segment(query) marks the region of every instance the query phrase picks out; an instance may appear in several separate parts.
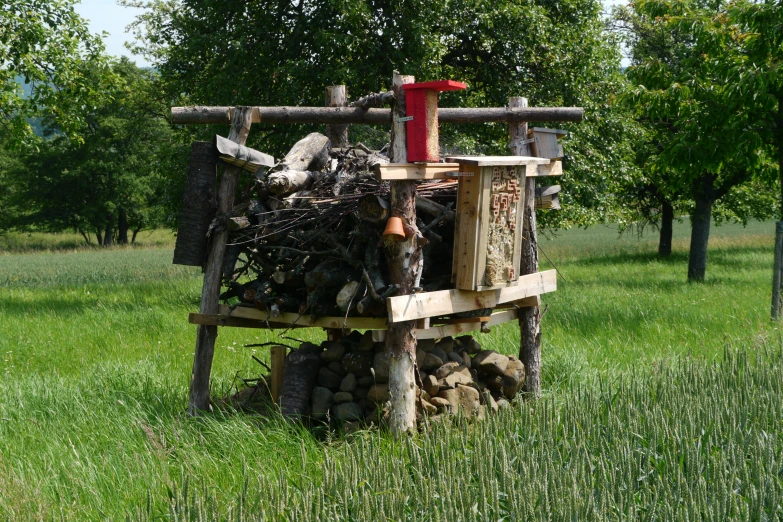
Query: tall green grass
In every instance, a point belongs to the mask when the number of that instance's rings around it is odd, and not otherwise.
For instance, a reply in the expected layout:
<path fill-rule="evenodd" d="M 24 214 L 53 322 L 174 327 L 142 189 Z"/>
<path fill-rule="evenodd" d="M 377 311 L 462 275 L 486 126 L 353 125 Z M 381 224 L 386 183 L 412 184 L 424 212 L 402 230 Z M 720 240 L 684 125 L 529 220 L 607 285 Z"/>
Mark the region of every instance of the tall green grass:
<path fill-rule="evenodd" d="M 686 284 L 686 227 L 677 227 L 673 259 L 656 260 L 654 239 L 618 235 L 610 228 L 569 231 L 542 243 L 542 249 L 562 274 L 558 291 L 545 297 L 548 310 L 544 320 L 544 399 L 536 404 L 522 404 L 480 423 L 446 422 L 400 444 L 375 431 L 344 437 L 328 433 L 325 440 L 275 419 L 223 411 L 192 420 L 185 411 L 195 332 L 185 319 L 198 308 L 200 271 L 170 264 L 171 250 L 130 248 L 64 253 L 11 253 L 0 257 L 0 518 L 12 519 L 244 519 L 265 514 L 274 519 L 522 519 L 780 519 L 781 381 L 780 334 L 768 317 L 773 225 L 756 222 L 746 229 L 732 225 L 714 230 L 705 285 Z M 259 330 L 220 329 L 212 383 L 215 396 L 230 393 L 236 376 L 256 376 L 262 369 L 249 355 L 269 360 L 266 350 L 241 345 L 275 339 L 277 334 Z M 506 325 L 478 338 L 484 346 L 511 354 L 519 349 L 515 325 Z M 316 341 L 324 336 L 317 330 L 295 330 L 287 335 Z"/>

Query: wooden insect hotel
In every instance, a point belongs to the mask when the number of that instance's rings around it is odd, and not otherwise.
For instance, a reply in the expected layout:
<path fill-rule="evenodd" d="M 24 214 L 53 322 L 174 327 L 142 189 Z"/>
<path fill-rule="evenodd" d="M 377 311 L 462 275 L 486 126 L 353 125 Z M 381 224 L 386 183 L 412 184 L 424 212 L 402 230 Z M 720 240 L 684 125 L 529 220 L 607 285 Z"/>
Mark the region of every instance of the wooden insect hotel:
<path fill-rule="evenodd" d="M 466 89 L 463 83 L 452 81 L 415 83 L 412 77 L 394 74 L 392 91 L 366 96 L 348 104 L 343 86 L 327 88 L 327 107 L 196 107 L 172 109 L 172 123 L 232 123 L 229 138 L 194 144 L 174 262 L 203 266 L 204 278 L 201 306 L 188 320 L 198 326 L 190 399 L 191 413 L 210 408 L 209 379 L 218 327 L 270 328 L 324 328 L 328 338 L 320 345 L 306 343 L 292 350 L 280 344 L 271 347 L 270 395 L 288 418 L 349 421 L 386 420 L 394 433 L 410 430 L 419 417 L 457 411 L 479 416 L 513 398 L 521 390 L 536 394 L 540 389 L 540 294 L 556 290 L 555 270 L 538 272 L 535 220 L 535 208 L 558 208 L 559 186 L 535 187 L 536 178 L 562 174 L 562 148 L 556 139 L 564 133 L 536 127 L 528 131 L 526 122 L 581 121 L 582 108 L 528 108 L 525 98 L 513 98 L 502 108 L 438 108 L 438 91 Z M 507 122 L 512 156 L 440 156 L 438 129 L 440 123 Z M 280 161 L 244 146 L 251 124 L 326 123 L 326 134 L 312 133 L 303 139 Z M 517 320 L 522 334 L 519 358 L 485 350 L 469 332 L 488 332 L 492 326 Z M 378 151 L 348 143 L 349 124 L 391 125 L 390 144 Z M 226 164 L 218 186 L 217 164 Z"/>

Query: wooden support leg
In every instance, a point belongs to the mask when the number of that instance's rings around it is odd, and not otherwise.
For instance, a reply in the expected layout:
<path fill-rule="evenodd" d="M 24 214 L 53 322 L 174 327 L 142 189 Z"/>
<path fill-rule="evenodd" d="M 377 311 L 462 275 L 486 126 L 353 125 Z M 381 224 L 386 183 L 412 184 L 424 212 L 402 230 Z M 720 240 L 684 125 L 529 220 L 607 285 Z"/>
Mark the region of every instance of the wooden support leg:
<path fill-rule="evenodd" d="M 189 405 L 189 413 L 194 416 L 200 411 L 209 409 L 209 384 L 215 343 L 217 335 L 217 327 L 204 325 L 198 327 L 191 383 Z M 222 269 L 228 234 L 226 230 L 212 235 L 207 261 L 205 266 L 200 309 L 200 314 L 217 314 L 221 287 Z M 226 215 L 233 208 L 235 195 L 241 171 L 241 167 L 229 166 L 224 169 L 218 196 L 218 215 Z M 251 107 L 238 107 L 235 112 L 229 139 L 244 146 L 249 130 L 251 119 Z"/>
<path fill-rule="evenodd" d="M 286 346 L 276 345 L 271 347 L 271 393 L 274 404 L 279 404 L 280 391 L 282 386 L 282 380 L 285 363 L 286 351 Z"/>
<path fill-rule="evenodd" d="M 416 321 L 406 321 L 390 324 L 385 341 L 385 348 L 390 360 L 389 377 L 390 409 L 389 426 L 393 435 L 398 436 L 415 429 L 415 380 L 414 373 L 416 349 Z M 422 252 L 415 237 L 407 237 L 403 240 L 385 240 L 385 250 L 390 282 L 399 286 L 399 295 L 412 294 L 417 271 L 422 260 Z M 413 76 L 401 76 L 395 71 L 393 80 L 396 102 L 393 111 L 391 154 L 390 161 L 400 163 L 407 161 L 405 123 L 399 121 L 400 116 L 405 116 L 405 92 L 402 88 L 402 84 L 415 82 Z M 416 184 L 411 181 L 393 181 L 391 185 L 391 198 L 392 215 L 403 218 L 412 230 L 416 230 L 416 210 L 415 206 Z"/>
<path fill-rule="evenodd" d="M 536 297 L 535 306 L 521 308 L 518 313 L 520 332 L 520 350 L 519 357 L 525 367 L 526 377 L 524 391 L 533 396 L 539 396 L 541 392 L 541 329 L 540 298 Z M 525 178 L 523 229 L 523 241 L 520 262 L 520 275 L 532 274 L 538 271 L 538 259 L 535 204 L 535 177 Z M 512 144 L 512 153 L 516 155 L 530 155 L 527 145 L 520 142 L 527 137 L 527 123 L 510 123 L 509 127 L 510 139 Z M 527 107 L 527 98 L 513 97 L 509 99 L 509 107 Z"/>

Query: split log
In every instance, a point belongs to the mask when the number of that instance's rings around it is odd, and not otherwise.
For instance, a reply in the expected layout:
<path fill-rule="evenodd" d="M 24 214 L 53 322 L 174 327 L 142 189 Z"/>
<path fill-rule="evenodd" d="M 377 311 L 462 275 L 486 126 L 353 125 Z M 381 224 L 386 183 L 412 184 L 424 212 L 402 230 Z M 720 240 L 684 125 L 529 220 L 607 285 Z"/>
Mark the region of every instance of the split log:
<path fill-rule="evenodd" d="M 298 350 L 294 350 L 286 357 L 280 394 L 280 406 L 282 415 L 286 418 L 293 421 L 299 421 L 307 415 L 310 398 L 316 383 L 320 364 L 319 347 L 310 343 L 304 343 Z"/>
<path fill-rule="evenodd" d="M 336 303 L 341 312 L 347 312 L 351 306 L 358 291 L 360 286 L 360 283 L 356 281 L 350 281 L 339 291 L 336 297 Z"/>
<path fill-rule="evenodd" d="M 370 223 L 380 223 L 384 222 L 388 219 L 390 212 L 388 202 L 382 198 L 374 194 L 367 194 L 360 199 L 358 205 L 358 214 L 361 219 Z"/>

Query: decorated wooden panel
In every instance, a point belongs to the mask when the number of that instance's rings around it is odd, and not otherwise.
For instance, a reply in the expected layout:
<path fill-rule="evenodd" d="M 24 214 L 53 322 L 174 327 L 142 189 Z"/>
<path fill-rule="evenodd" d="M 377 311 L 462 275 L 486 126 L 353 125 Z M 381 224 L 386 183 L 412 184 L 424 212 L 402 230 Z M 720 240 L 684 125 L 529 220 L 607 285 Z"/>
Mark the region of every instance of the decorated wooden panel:
<path fill-rule="evenodd" d="M 537 162 L 531 161 L 530 165 L 520 164 L 520 158 L 515 158 L 514 164 L 504 165 L 497 161 L 484 161 L 492 165 L 478 165 L 461 162 L 455 158 L 460 164 L 460 171 L 454 253 L 453 275 L 456 288 L 467 290 L 484 290 L 514 285 L 519 277 L 525 176 L 528 168 L 537 169 Z"/>

